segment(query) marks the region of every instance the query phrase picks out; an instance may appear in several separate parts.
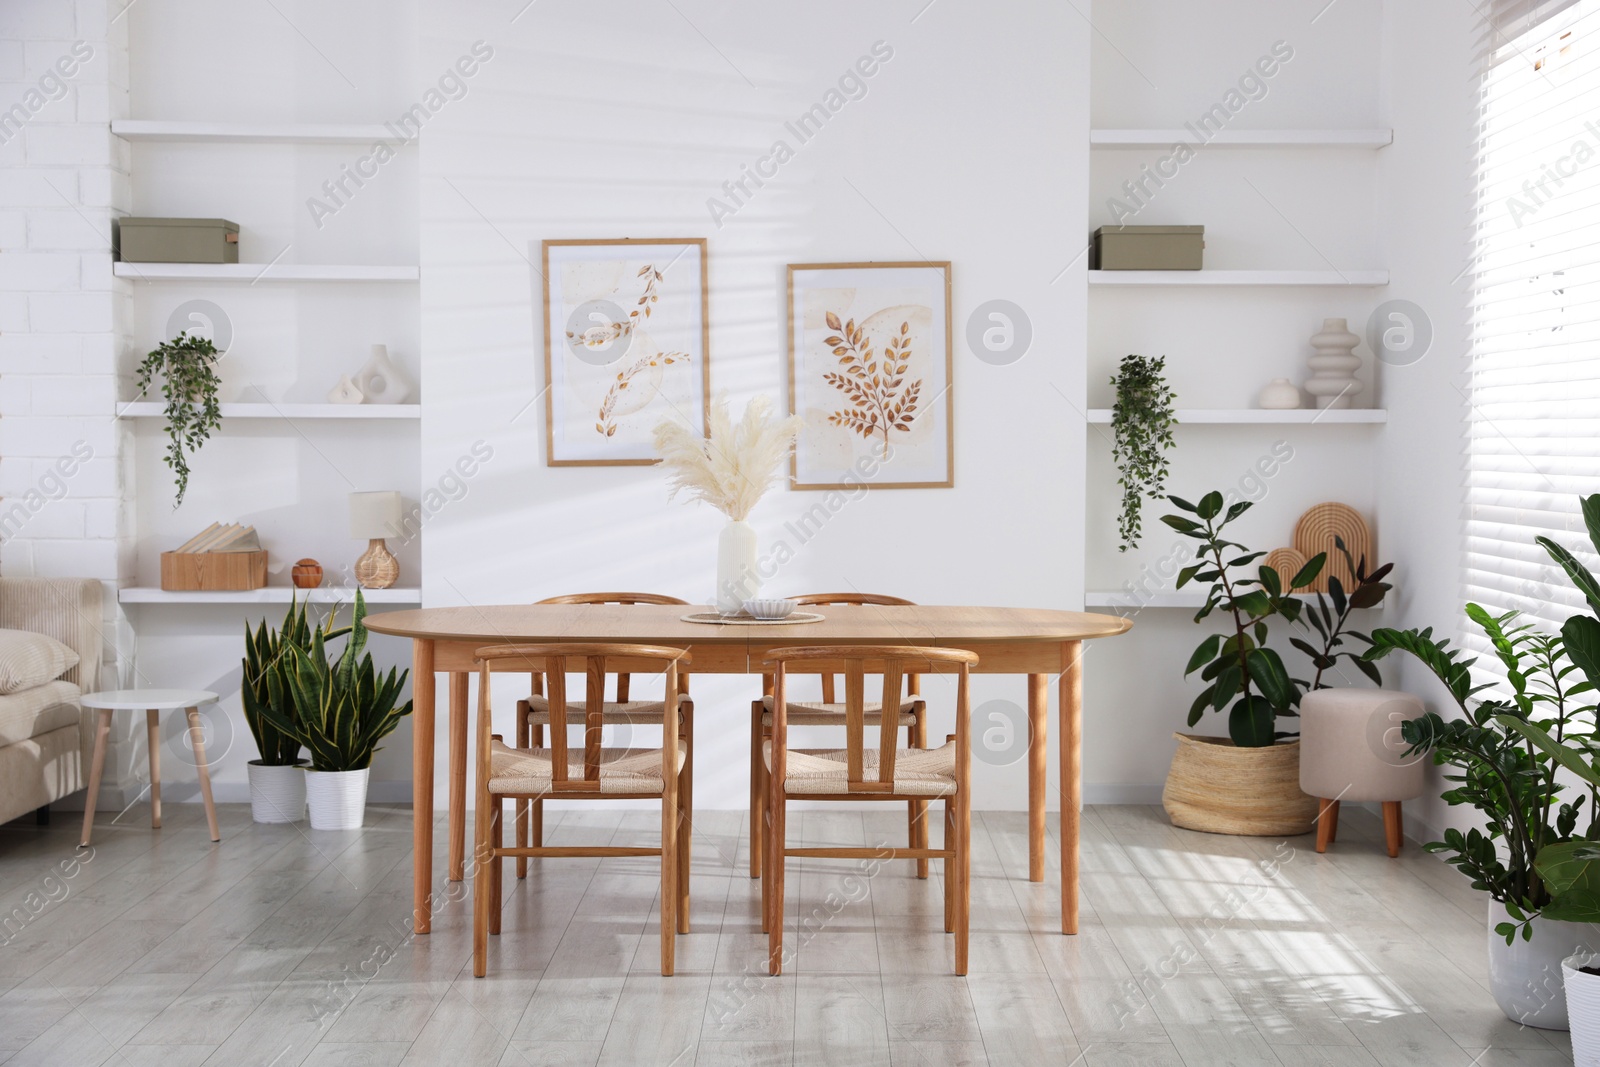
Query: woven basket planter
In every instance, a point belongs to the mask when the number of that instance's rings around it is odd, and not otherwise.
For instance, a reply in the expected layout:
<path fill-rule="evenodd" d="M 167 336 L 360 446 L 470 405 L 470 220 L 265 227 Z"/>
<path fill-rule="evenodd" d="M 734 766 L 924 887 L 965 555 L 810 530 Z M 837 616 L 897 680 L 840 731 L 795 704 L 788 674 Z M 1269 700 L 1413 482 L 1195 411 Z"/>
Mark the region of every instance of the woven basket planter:
<path fill-rule="evenodd" d="M 1211 833 L 1258 836 L 1289 836 L 1307 833 L 1313 828 L 1319 803 L 1299 789 L 1299 740 L 1284 742 L 1267 747 L 1239 748 L 1229 739 L 1176 733 L 1178 744 L 1163 790 L 1163 805 L 1174 826 Z"/>

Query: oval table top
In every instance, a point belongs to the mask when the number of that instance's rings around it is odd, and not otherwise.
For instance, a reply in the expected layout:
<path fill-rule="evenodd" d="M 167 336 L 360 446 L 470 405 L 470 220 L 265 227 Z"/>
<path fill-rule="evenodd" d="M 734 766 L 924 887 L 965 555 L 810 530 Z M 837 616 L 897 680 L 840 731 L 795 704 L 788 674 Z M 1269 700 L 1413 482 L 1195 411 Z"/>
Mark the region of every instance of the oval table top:
<path fill-rule="evenodd" d="M 372 632 L 404 637 L 449 641 L 518 642 L 592 641 L 647 644 L 801 645 L 843 643 L 894 645 L 999 642 L 1063 642 L 1119 635 L 1131 629 L 1132 620 L 1112 615 L 1030 608 L 922 605 L 892 606 L 866 605 L 807 606 L 805 610 L 825 616 L 820 622 L 799 625 L 715 624 L 683 621 L 683 615 L 712 609 L 702 606 L 664 605 L 555 605 L 525 604 L 426 608 L 367 615 L 364 625 Z"/>
<path fill-rule="evenodd" d="M 182 709 L 207 705 L 219 701 L 218 694 L 208 691 L 188 689 L 168 689 L 153 688 L 104 691 L 85 694 L 79 699 L 82 705 L 89 708 L 104 710 L 159 710 Z"/>

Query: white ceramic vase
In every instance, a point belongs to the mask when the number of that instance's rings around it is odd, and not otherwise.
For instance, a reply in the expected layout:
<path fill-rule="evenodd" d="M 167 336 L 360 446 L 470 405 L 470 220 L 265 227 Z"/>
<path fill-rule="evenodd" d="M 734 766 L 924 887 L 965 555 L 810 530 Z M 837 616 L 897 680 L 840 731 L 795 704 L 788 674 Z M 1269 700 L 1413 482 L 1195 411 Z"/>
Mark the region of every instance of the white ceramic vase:
<path fill-rule="evenodd" d="M 304 762 L 293 765 L 268 766 L 256 759 L 247 763 L 247 771 L 253 822 L 269 824 L 298 822 L 305 817 L 306 801 L 306 782 Z"/>
<path fill-rule="evenodd" d="M 370 768 L 360 770 L 328 772 L 307 769 L 304 773 L 311 828 L 315 830 L 348 830 L 361 828 L 364 821 L 364 813 Z"/>
<path fill-rule="evenodd" d="M 378 344 L 371 347 L 371 354 L 367 363 L 355 374 L 355 383 L 368 404 L 396 404 L 404 402 L 411 390 L 411 383 L 389 356 L 385 345 Z"/>
<path fill-rule="evenodd" d="M 1562 964 L 1564 989 L 1570 1027 L 1570 1033 L 1575 1067 L 1600 1067 L 1600 975 L 1584 974 L 1578 968 L 1600 966 L 1600 953 L 1581 952 L 1567 958 Z"/>
<path fill-rule="evenodd" d="M 1262 388 L 1258 396 L 1258 405 L 1261 409 L 1274 410 L 1283 410 L 1296 409 L 1301 406 L 1302 398 L 1300 389 L 1287 378 L 1275 378 Z"/>
<path fill-rule="evenodd" d="M 1354 377 L 1363 360 L 1353 352 L 1361 339 L 1348 329 L 1344 318 L 1324 319 L 1321 329 L 1309 339 L 1316 352 L 1307 362 L 1313 373 L 1303 388 L 1316 399 L 1316 407 L 1326 409 L 1340 409 L 1352 407 L 1351 398 L 1363 391 L 1363 384 Z"/>
<path fill-rule="evenodd" d="M 743 601 L 759 597 L 760 580 L 757 570 L 757 537 L 753 527 L 743 520 L 732 520 L 722 530 L 718 543 L 716 593 L 716 607 L 721 614 L 734 614 L 742 610 Z"/>
<path fill-rule="evenodd" d="M 341 377 L 336 385 L 327 395 L 328 402 L 339 404 L 361 404 L 364 395 L 349 374 Z"/>
<path fill-rule="evenodd" d="M 1563 980 L 1563 961 L 1577 952 L 1600 950 L 1600 931 L 1596 924 L 1563 922 L 1534 918 L 1531 938 L 1525 942 L 1519 932 L 1510 946 L 1494 928 L 1499 923 L 1512 921 L 1502 903 L 1489 899 L 1487 936 L 1490 990 L 1508 1020 L 1541 1029 L 1568 1030 L 1568 1009 Z"/>

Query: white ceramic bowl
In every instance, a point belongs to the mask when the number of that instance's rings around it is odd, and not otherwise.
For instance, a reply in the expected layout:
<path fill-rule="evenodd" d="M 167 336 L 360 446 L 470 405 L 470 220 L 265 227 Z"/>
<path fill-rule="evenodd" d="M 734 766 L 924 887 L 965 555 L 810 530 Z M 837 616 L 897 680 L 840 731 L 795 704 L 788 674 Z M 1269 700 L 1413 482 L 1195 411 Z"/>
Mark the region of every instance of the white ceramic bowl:
<path fill-rule="evenodd" d="M 759 598 L 744 601 L 742 606 L 745 612 L 758 619 L 781 620 L 792 613 L 798 605 L 793 600 L 774 598 Z"/>

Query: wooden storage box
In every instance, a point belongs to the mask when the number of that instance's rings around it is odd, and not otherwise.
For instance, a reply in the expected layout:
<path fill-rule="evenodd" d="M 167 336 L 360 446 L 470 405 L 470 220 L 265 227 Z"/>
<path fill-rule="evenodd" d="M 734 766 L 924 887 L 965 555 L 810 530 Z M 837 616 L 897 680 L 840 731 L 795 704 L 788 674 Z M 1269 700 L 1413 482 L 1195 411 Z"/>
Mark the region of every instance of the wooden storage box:
<path fill-rule="evenodd" d="M 267 551 L 259 550 L 239 552 L 205 552 L 195 553 L 163 552 L 160 556 L 160 588 L 166 591 L 241 591 L 262 588 L 267 584 Z"/>
<path fill-rule="evenodd" d="M 128 217 L 120 220 L 117 229 L 117 254 L 122 262 L 231 264 L 239 263 L 239 225 L 226 219 Z"/>
<path fill-rule="evenodd" d="M 1091 270 L 1202 270 L 1204 226 L 1106 226 L 1095 230 L 1093 237 Z"/>

